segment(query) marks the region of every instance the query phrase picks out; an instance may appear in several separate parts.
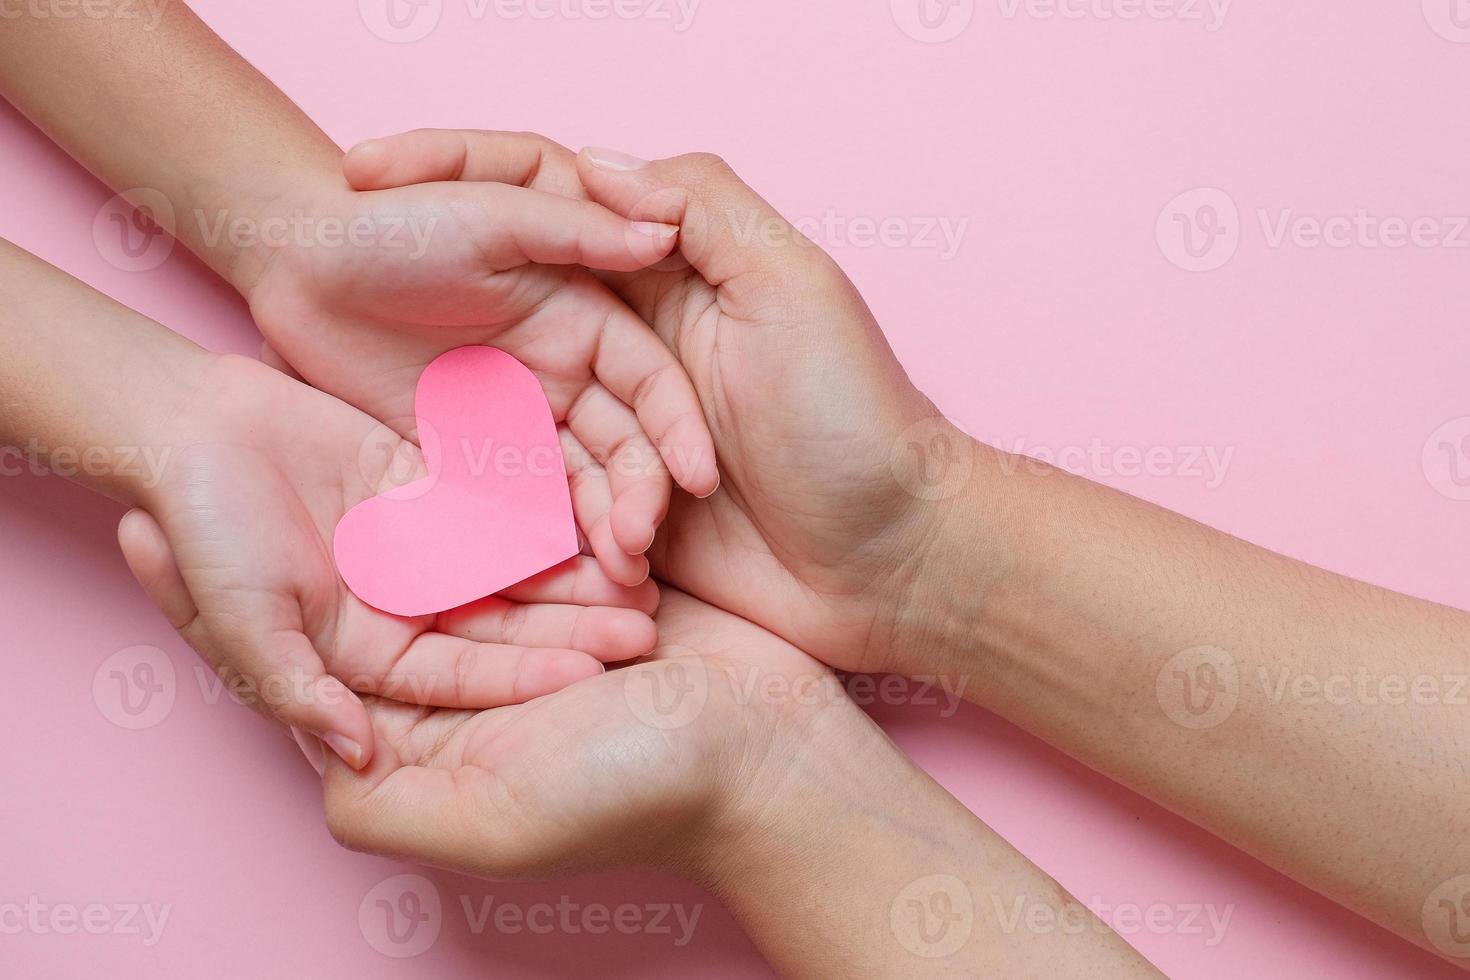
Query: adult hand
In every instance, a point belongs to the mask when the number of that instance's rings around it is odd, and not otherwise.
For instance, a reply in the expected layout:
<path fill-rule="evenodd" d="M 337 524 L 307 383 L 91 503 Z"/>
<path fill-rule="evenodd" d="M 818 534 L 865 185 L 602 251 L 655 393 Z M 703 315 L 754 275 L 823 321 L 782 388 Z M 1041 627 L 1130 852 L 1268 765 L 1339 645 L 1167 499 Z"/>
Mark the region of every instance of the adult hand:
<path fill-rule="evenodd" d="M 652 658 L 530 703 L 480 712 L 418 709 L 382 701 L 368 704 L 383 747 L 369 768 L 357 774 L 333 759 L 314 759 L 324 771 L 327 820 L 335 837 L 346 846 L 503 880 L 619 868 L 657 869 L 689 877 L 711 889 L 726 904 L 781 976 L 1156 976 L 1131 949 L 910 762 L 854 704 L 830 670 L 769 632 L 681 593 L 667 591 L 657 616 L 662 645 Z M 1006 927 L 991 910 L 1035 906 L 1085 927 L 1054 934 Z"/>
<path fill-rule="evenodd" d="M 659 610 L 660 646 L 650 659 L 532 702 L 481 712 L 418 708 L 388 701 L 368 703 L 382 750 L 361 774 L 333 764 L 326 773 L 326 816 L 336 838 L 351 848 L 387 853 L 496 878 L 533 877 L 557 870 L 651 867 L 689 872 L 706 860 L 711 839 L 745 834 L 756 809 L 804 762 L 806 741 L 828 725 L 869 724 L 841 695 L 831 672 L 812 658 L 750 624 L 679 593 L 668 592 Z M 808 685 L 829 695 L 780 705 L 752 698 L 745 688 L 772 682 L 790 686 Z"/>
<path fill-rule="evenodd" d="M 832 260 L 791 226 L 717 158 L 700 154 L 650 164 L 608 151 L 586 151 L 579 157 L 519 134 L 419 131 L 375 141 L 376 177 L 361 187 L 460 177 L 495 181 L 512 175 L 500 161 L 525 159 L 534 145 L 538 171 L 561 193 L 586 194 L 624 217 L 680 226 L 679 255 L 651 269 L 602 277 L 662 336 L 695 383 L 720 459 L 724 491 L 704 500 L 678 498 L 650 554 L 658 575 L 699 597 L 747 617 L 839 668 L 868 671 L 918 666 L 927 637 L 926 592 L 970 583 L 934 582 L 933 538 L 947 503 L 925 492 L 926 468 L 951 455 L 981 451 L 943 419 L 907 379 L 857 290 Z"/>

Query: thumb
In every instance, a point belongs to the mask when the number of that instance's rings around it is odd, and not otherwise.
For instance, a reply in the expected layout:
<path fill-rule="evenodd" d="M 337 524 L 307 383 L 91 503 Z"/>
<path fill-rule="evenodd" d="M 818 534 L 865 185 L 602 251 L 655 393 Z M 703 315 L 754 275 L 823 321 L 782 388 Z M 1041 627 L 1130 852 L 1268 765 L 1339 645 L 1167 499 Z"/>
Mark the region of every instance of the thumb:
<path fill-rule="evenodd" d="M 149 512 L 136 507 L 123 516 L 117 534 L 125 560 L 149 598 L 159 607 L 174 628 L 228 681 L 237 675 L 246 686 L 252 707 L 285 724 L 317 735 L 347 762 L 359 769 L 372 758 L 373 728 L 362 701 L 336 678 L 327 673 L 319 655 L 304 635 L 288 630 L 268 630 L 260 623 L 248 622 L 243 628 L 231 621 L 228 630 L 211 632 L 208 614 L 197 608 L 164 529 Z"/>
<path fill-rule="evenodd" d="M 650 221 L 680 226 L 680 253 L 703 277 L 752 311 L 768 299 L 772 284 L 781 289 L 795 283 L 810 284 L 812 275 L 830 276 L 836 268 L 829 258 L 741 179 L 721 158 L 710 154 L 694 154 L 651 162 L 603 148 L 586 148 L 577 157 L 578 174 L 592 199 L 631 220 Z"/>

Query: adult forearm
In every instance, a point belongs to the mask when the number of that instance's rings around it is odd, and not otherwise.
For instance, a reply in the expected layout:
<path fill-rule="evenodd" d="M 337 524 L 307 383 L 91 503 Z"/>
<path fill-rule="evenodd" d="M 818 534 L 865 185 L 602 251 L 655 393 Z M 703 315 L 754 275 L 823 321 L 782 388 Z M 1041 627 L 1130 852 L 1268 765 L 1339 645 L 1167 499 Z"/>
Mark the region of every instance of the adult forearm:
<path fill-rule="evenodd" d="M 747 826 L 722 837 L 704 860 L 697 876 L 720 896 L 783 977 L 867 976 L 1155 976 L 1153 969 L 1094 915 L 989 829 L 910 761 L 870 721 L 854 712 L 857 722 L 815 726 L 789 760 L 789 772 L 780 789 Z"/>
<path fill-rule="evenodd" d="M 944 669 L 968 678 L 967 696 L 1316 889 L 1415 940 L 1448 955 L 1470 956 L 1470 944 L 1452 938 L 1460 902 L 1470 901 L 1470 878 L 1461 896 L 1452 882 L 1470 872 L 1465 759 L 1470 746 L 1470 615 L 1382 590 L 1290 560 L 1121 493 L 1011 457 L 985 456 L 986 463 L 946 540 L 956 567 L 977 562 L 956 542 L 985 540 L 989 564 L 1005 568 L 974 593 L 947 595 L 937 612 Z M 1456 907 L 1445 913 L 1435 904 L 1436 894 Z"/>
<path fill-rule="evenodd" d="M 266 220 L 290 220 L 295 203 L 322 181 L 341 186 L 339 149 L 286 97 L 178 1 L 150 5 L 97 0 L 73 17 L 23 15 L 0 19 L 0 92 L 89 170 L 118 192 L 146 189 L 135 200 L 157 212 L 159 199 L 168 202 L 158 220 L 243 292 L 249 289 L 265 260 L 255 241 L 272 231 Z"/>
<path fill-rule="evenodd" d="M 192 384 L 210 355 L 189 341 L 117 303 L 9 243 L 0 241 L 0 446 L 13 447 L 0 453 L 0 472 L 16 473 L 40 465 L 129 503 L 143 502 L 158 484 L 171 450 L 165 435 L 193 396 Z"/>

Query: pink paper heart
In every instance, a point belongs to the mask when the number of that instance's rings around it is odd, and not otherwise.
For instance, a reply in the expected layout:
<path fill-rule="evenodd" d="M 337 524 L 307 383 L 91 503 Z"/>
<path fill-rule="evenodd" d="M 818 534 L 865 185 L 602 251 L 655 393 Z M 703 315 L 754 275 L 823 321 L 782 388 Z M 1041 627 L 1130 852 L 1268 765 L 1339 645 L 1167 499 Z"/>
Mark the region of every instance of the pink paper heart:
<path fill-rule="evenodd" d="M 577 555 L 578 545 L 567 479 L 555 423 L 543 390 L 534 375 L 511 356 L 491 347 L 458 348 L 439 357 L 426 368 L 417 386 L 415 410 L 429 476 L 360 503 L 345 514 L 336 529 L 334 548 L 339 571 L 352 592 L 371 606 L 396 615 L 416 616 L 445 611 L 497 592 Z"/>

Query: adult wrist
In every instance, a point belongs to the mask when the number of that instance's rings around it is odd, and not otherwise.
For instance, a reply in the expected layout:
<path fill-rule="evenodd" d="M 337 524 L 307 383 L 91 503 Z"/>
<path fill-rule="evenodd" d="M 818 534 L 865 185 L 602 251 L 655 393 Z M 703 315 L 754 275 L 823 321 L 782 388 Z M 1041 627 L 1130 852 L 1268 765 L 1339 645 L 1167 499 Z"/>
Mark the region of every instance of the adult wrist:
<path fill-rule="evenodd" d="M 714 842 L 696 880 L 719 897 L 782 976 L 1007 976 L 1029 971 L 1071 976 L 1097 963 L 1111 975 L 1111 964 L 1141 965 L 1134 954 L 1085 910 L 999 838 L 902 754 L 865 715 L 856 711 L 828 716 L 829 726 L 807 729 L 776 791 L 741 829 Z M 1062 941 L 1006 924 L 996 910 L 1025 915 L 1028 908 L 1091 927 Z"/>
<path fill-rule="evenodd" d="M 1036 519 L 1029 502 L 1018 458 L 970 438 L 945 422 L 943 430 L 927 451 L 941 456 L 944 475 L 927 486 L 910 482 L 905 485 L 916 496 L 903 547 L 903 567 L 892 577 L 885 618 L 890 624 L 888 669 L 907 675 L 942 675 L 968 692 L 985 657 L 987 610 L 995 595 L 1004 590 L 1022 573 L 1028 529 Z M 936 474 L 941 470 L 934 459 L 920 460 L 920 465 L 934 464 Z"/>
<path fill-rule="evenodd" d="M 728 748 L 729 764 L 741 767 L 746 778 L 729 780 L 704 833 L 683 864 L 683 872 L 735 908 L 765 899 L 818 873 L 811 862 L 825 859 L 854 811 L 876 804 L 909 764 L 877 726 L 845 696 L 836 677 L 824 671 L 822 693 L 799 712 L 786 712 L 775 737 L 759 752 L 750 752 L 749 733 L 759 725 L 747 726 Z M 745 710 L 764 710 L 750 705 Z"/>

